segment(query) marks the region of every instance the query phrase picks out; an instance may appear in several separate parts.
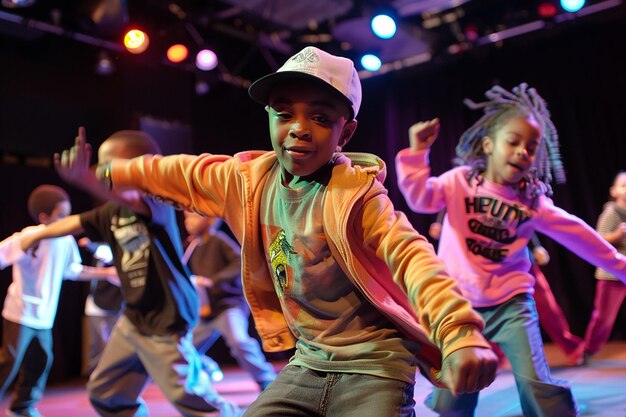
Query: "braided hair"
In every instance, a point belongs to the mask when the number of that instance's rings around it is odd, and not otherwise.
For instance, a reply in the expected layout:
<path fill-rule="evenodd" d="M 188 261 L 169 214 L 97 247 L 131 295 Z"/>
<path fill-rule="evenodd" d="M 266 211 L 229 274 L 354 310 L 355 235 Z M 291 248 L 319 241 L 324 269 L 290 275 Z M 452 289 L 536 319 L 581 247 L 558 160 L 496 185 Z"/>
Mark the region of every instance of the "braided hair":
<path fill-rule="evenodd" d="M 554 177 L 557 183 L 564 183 L 566 179 L 559 149 L 558 135 L 545 102 L 534 88 L 529 88 L 525 82 L 513 88 L 510 92 L 499 86 L 494 86 L 485 93 L 488 100 L 479 104 L 465 98 L 464 103 L 471 109 L 483 109 L 484 115 L 473 125 L 463 133 L 456 148 L 457 160 L 471 167 L 468 176 L 468 181 L 478 177 L 486 170 L 487 158 L 482 149 L 482 141 L 485 136 L 494 136 L 501 126 L 513 118 L 530 115 L 540 124 L 542 132 L 542 139 L 536 153 L 534 163 L 528 174 L 521 182 L 519 186 L 519 191 L 533 200 L 544 193 L 549 196 L 553 193 L 550 184 Z"/>

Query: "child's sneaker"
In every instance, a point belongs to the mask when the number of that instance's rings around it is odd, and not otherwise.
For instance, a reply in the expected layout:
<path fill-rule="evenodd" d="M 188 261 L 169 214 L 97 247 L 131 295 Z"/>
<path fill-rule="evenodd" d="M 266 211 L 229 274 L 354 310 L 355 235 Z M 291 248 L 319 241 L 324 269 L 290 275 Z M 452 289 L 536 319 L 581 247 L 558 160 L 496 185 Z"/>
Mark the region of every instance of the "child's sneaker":
<path fill-rule="evenodd" d="M 36 408 L 32 407 L 29 407 L 25 409 L 17 410 L 7 409 L 7 416 L 10 417 L 42 417 L 42 416 Z"/>

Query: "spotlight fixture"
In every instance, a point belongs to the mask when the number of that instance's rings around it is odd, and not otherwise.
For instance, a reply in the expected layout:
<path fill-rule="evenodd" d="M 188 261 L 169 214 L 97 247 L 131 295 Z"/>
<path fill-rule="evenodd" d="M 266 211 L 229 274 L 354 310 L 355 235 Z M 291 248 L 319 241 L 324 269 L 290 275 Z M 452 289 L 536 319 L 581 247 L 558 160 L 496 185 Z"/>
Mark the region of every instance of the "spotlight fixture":
<path fill-rule="evenodd" d="M 144 52 L 148 47 L 149 43 L 149 38 L 147 34 L 143 31 L 138 29 L 133 29 L 128 31 L 124 37 L 124 44 L 128 51 L 134 54 L 140 54 Z"/>
<path fill-rule="evenodd" d="M 373 54 L 366 54 L 361 57 L 361 58 L 360 62 L 364 69 L 368 71 L 373 72 L 377 71 L 381 68 L 382 64 L 382 63 L 379 57 Z"/>
<path fill-rule="evenodd" d="M 397 30 L 397 26 L 395 20 L 388 14 L 378 14 L 372 18 L 371 23 L 371 27 L 374 34 L 380 38 L 384 39 L 388 39 L 392 38 L 395 34 Z"/>
<path fill-rule="evenodd" d="M 166 55 L 167 55 L 167 59 L 171 62 L 175 63 L 179 63 L 185 60 L 188 56 L 188 49 L 185 45 L 181 44 L 174 44 L 168 48 Z"/>
<path fill-rule="evenodd" d="M 537 10 L 538 14 L 541 18 L 546 19 L 552 18 L 557 15 L 558 11 L 556 5 L 551 2 L 547 1 L 543 1 L 545 2 L 542 2 L 538 5 Z"/>
<path fill-rule="evenodd" d="M 584 6 L 585 2 L 585 0 L 561 0 L 560 2 L 561 6 L 565 11 L 573 13 L 578 11 Z"/>
<path fill-rule="evenodd" d="M 196 64 L 197 68 L 203 71 L 209 71 L 217 67 L 218 63 L 218 59 L 216 53 L 209 49 L 204 49 L 199 51 L 196 57 Z"/>

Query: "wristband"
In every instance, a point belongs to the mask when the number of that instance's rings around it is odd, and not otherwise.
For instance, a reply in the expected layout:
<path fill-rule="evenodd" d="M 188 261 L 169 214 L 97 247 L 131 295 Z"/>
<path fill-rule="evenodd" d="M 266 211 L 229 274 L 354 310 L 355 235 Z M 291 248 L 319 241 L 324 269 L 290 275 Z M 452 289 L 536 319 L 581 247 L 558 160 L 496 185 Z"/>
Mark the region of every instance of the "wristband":
<path fill-rule="evenodd" d="M 111 168 L 111 164 L 110 162 L 105 165 L 104 170 L 102 176 L 102 181 L 105 186 L 108 190 L 112 189 Z"/>

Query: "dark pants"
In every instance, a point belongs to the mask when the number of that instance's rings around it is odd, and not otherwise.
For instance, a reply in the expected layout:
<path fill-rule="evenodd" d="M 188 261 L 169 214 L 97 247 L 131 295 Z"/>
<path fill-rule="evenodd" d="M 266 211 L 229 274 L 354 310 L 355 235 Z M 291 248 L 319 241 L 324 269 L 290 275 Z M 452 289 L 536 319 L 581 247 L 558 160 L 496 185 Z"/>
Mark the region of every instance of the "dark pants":
<path fill-rule="evenodd" d="M 0 350 L 0 396 L 1 398 L 19 371 L 19 375 L 9 409 L 20 410 L 34 406 L 42 397 L 49 372 L 53 361 L 52 342 L 52 329 L 35 329 L 3 319 L 3 341 Z"/>
<path fill-rule="evenodd" d="M 623 302 L 626 297 L 626 286 L 620 281 L 604 280 L 598 279 L 596 285 L 596 290 L 594 302 L 594 308 L 591 319 L 587 327 L 585 337 L 585 351 L 591 354 L 597 354 L 610 337 L 612 329 Z"/>

